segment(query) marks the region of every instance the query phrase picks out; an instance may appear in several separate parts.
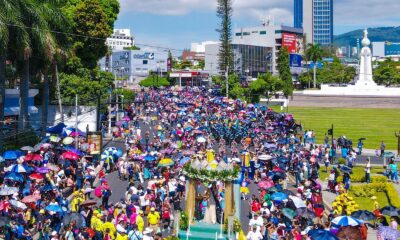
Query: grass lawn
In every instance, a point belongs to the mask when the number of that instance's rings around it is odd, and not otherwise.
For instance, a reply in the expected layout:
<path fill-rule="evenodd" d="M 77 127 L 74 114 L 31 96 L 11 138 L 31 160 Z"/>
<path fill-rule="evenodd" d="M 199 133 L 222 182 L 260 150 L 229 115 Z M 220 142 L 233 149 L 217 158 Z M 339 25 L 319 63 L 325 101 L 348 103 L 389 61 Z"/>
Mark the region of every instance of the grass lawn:
<path fill-rule="evenodd" d="M 319 178 L 321 181 L 325 181 L 327 179 L 329 175 L 329 171 L 331 170 L 332 166 L 329 166 L 328 169 L 328 174 L 325 169 L 325 168 L 326 167 L 321 165 L 320 169 L 319 170 Z M 353 169 L 353 174 L 358 175 L 363 175 L 365 174 L 364 167 L 362 166 L 355 166 Z M 371 173 L 372 175 L 376 174 L 383 175 L 384 170 L 383 167 L 371 167 Z"/>
<path fill-rule="evenodd" d="M 349 195 L 353 197 L 355 201 L 359 206 L 361 210 L 366 210 L 373 211 L 374 209 L 373 200 L 369 198 L 361 197 L 355 197 L 353 193 L 352 195 L 352 192 L 349 192 Z M 381 207 L 387 206 L 390 205 L 389 202 L 387 195 L 383 192 L 376 192 L 375 195 L 380 206 Z"/>
<path fill-rule="evenodd" d="M 387 150 L 393 150 L 397 149 L 397 139 L 394 134 L 395 132 L 400 130 L 400 113 L 399 109 L 363 109 L 359 108 L 355 109 L 341 108 L 328 108 L 306 107 L 289 107 L 289 113 L 293 114 L 295 119 L 302 124 L 304 130 L 313 130 L 316 132 L 317 142 L 322 144 L 325 134 L 332 124 L 334 125 L 334 136 L 337 137 L 344 135 L 349 139 L 353 140 L 355 147 L 359 138 L 367 138 L 364 142 L 364 148 L 371 149 L 379 148 L 381 140 L 385 142 Z M 273 110 L 280 111 L 280 107 L 273 107 Z"/>

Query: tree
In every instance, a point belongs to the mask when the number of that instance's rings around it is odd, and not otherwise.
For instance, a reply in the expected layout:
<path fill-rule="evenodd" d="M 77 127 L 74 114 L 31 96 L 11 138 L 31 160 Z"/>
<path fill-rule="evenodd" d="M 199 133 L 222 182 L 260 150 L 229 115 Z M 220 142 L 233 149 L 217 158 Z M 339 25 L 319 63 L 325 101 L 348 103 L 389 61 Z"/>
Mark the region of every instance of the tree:
<path fill-rule="evenodd" d="M 143 87 L 154 87 L 169 86 L 170 84 L 170 82 L 164 77 L 160 77 L 156 74 L 150 74 L 148 77 L 143 80 L 139 82 L 139 85 Z"/>
<path fill-rule="evenodd" d="M 281 48 L 278 54 L 277 61 L 277 67 L 279 74 L 279 75 L 282 80 L 284 84 L 282 89 L 285 96 L 287 98 L 293 94 L 293 84 L 292 75 L 290 71 L 289 52 L 287 48 L 288 47 L 284 47 L 282 48 Z"/>
<path fill-rule="evenodd" d="M 131 46 L 129 47 L 125 47 L 122 49 L 127 50 L 140 50 L 140 48 L 136 46 Z"/>
<path fill-rule="evenodd" d="M 225 72 L 227 69 L 229 74 L 234 72 L 233 65 L 233 52 L 231 44 L 232 40 L 232 19 L 231 21 L 233 11 L 232 4 L 232 0 L 218 0 L 217 15 L 220 20 L 220 25 L 217 31 L 220 36 L 219 38 L 221 43 L 218 56 L 219 58 L 219 68 L 221 72 Z"/>
<path fill-rule="evenodd" d="M 374 79 L 377 83 L 378 84 L 388 86 L 398 84 L 400 84 L 400 72 L 398 69 L 399 64 L 395 62 L 390 59 L 385 60 L 385 61 L 380 63 L 376 69 L 374 69 L 373 73 Z"/>
<path fill-rule="evenodd" d="M 313 87 L 316 88 L 317 82 L 316 74 L 317 72 L 317 62 L 321 60 L 322 58 L 322 51 L 318 44 L 308 44 L 305 52 L 306 58 L 314 63 L 313 72 Z"/>
<path fill-rule="evenodd" d="M 77 34 L 74 40 L 74 49 L 76 54 L 81 60 L 83 65 L 91 69 L 95 68 L 97 65 L 97 61 L 107 53 L 107 46 L 104 40 L 112 34 L 112 29 L 109 24 L 109 20 L 101 6 L 99 0 L 87 0 L 79 3 L 76 7 L 75 13 L 73 17 L 73 25 L 74 33 Z"/>

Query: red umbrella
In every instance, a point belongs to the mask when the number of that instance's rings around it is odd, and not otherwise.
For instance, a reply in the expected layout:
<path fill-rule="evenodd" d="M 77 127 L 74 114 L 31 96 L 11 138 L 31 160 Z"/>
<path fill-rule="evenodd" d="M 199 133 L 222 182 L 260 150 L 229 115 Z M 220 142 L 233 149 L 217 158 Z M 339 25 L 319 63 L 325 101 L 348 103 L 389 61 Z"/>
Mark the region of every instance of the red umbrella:
<path fill-rule="evenodd" d="M 39 154 L 34 153 L 30 153 L 28 154 L 24 157 L 25 162 L 26 161 L 42 161 L 43 159 L 43 157 Z"/>
<path fill-rule="evenodd" d="M 40 174 L 38 173 L 34 173 L 30 175 L 29 178 L 37 180 L 42 180 L 43 178 L 44 177 Z"/>
<path fill-rule="evenodd" d="M 274 185 L 273 181 L 268 181 L 268 180 L 266 181 L 260 181 L 262 182 L 258 183 L 258 187 L 265 189 L 267 189 L 273 187 Z"/>
<path fill-rule="evenodd" d="M 66 153 L 65 151 L 62 155 L 62 156 L 64 159 L 77 160 L 79 159 L 79 155 L 77 155 L 77 154 L 73 152 L 67 151 Z"/>

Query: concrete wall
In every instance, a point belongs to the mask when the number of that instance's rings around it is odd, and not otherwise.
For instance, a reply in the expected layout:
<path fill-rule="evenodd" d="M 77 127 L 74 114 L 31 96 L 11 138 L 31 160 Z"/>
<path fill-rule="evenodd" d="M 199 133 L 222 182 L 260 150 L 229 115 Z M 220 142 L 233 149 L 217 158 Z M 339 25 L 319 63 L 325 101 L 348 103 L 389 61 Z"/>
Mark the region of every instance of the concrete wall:
<path fill-rule="evenodd" d="M 313 42 L 313 0 L 303 0 L 303 29 L 304 35 L 306 35 L 307 44 Z"/>

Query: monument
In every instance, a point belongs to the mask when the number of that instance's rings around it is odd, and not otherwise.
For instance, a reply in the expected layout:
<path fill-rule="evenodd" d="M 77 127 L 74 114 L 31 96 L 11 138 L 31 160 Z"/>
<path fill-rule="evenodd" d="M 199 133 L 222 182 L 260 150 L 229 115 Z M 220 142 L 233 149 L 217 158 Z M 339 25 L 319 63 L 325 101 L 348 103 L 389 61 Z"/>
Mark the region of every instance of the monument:
<path fill-rule="evenodd" d="M 382 86 L 377 85 L 373 80 L 372 65 L 372 53 L 370 47 L 370 41 L 368 38 L 368 32 L 366 28 L 364 31 L 364 36 L 362 42 L 363 47 L 360 53 L 360 63 L 358 77 L 357 82 L 353 85 L 349 84 L 349 85 L 340 86 L 331 84 L 321 84 L 321 90 L 307 90 L 303 91 L 303 95 L 320 95 L 343 96 L 366 96 L 389 97 L 400 97 L 400 88 L 394 88 Z"/>

